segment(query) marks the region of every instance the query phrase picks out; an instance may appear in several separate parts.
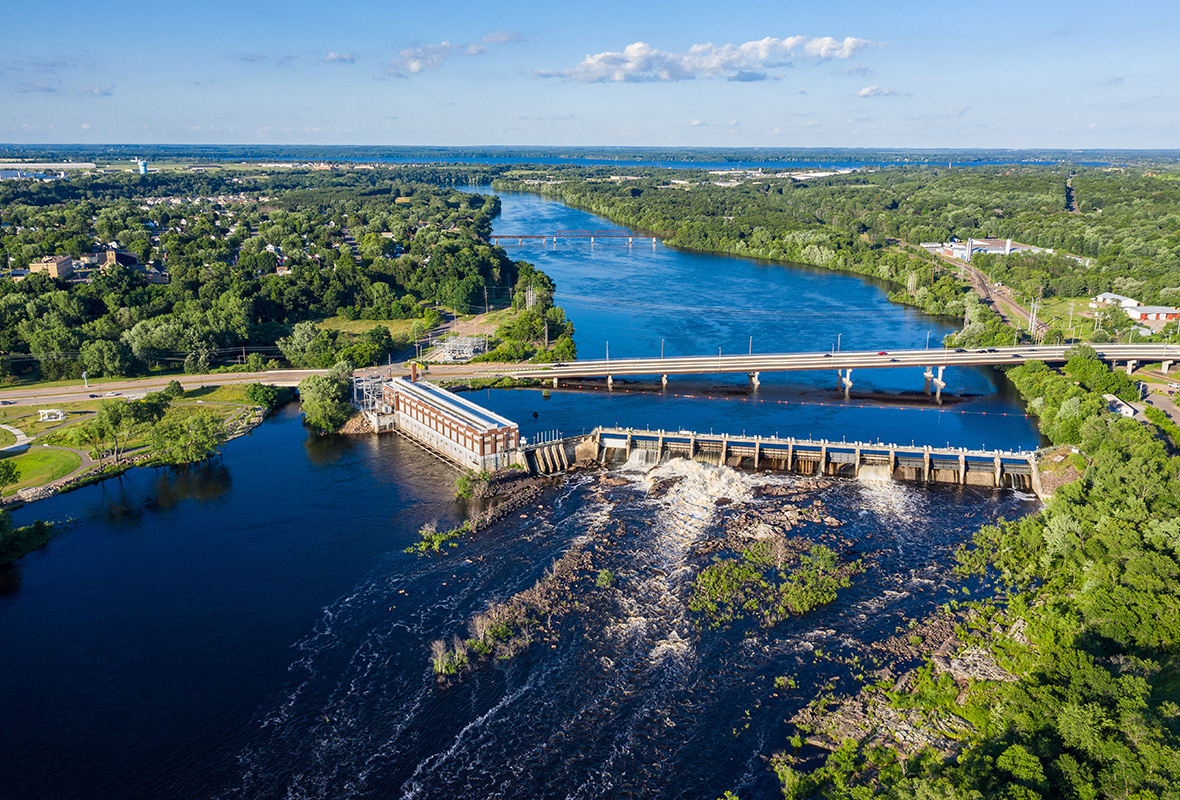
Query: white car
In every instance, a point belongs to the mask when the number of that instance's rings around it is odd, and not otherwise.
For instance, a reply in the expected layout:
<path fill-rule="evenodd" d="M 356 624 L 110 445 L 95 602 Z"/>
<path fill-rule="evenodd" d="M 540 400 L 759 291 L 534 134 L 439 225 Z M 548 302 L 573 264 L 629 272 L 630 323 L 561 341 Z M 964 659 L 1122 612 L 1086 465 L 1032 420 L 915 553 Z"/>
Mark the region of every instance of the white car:
<path fill-rule="evenodd" d="M 1168 383 L 1168 388 L 1176 389 L 1180 389 L 1180 383 Z"/>

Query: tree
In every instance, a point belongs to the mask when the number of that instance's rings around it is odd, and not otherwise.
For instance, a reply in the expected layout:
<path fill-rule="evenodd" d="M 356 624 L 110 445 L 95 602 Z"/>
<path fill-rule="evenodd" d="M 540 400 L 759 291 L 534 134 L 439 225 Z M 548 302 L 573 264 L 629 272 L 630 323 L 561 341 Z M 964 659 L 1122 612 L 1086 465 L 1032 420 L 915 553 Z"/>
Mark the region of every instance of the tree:
<path fill-rule="evenodd" d="M 121 452 L 125 449 L 127 438 L 138 423 L 129 403 L 122 400 L 108 400 L 100 403 L 93 422 L 104 432 L 106 438 L 110 438 L 112 442 L 112 449 L 114 458 L 117 464 Z"/>
<path fill-rule="evenodd" d="M 314 375 L 304 379 L 298 386 L 305 420 L 312 427 L 322 432 L 337 431 L 351 416 L 352 408 L 349 402 L 349 385 L 351 380 L 352 366 L 346 362 L 340 362 L 325 376 Z"/>
<path fill-rule="evenodd" d="M 152 430 L 153 447 L 158 457 L 168 463 L 179 464 L 200 461 L 217 453 L 227 436 L 224 424 L 212 411 L 201 409 L 194 413 L 188 414 L 173 413 L 166 416 Z"/>
<path fill-rule="evenodd" d="M 115 377 L 126 377 L 132 374 L 135 364 L 133 351 L 123 342 L 99 339 L 82 345 L 80 353 L 83 366 L 92 378 L 101 375 Z"/>
<path fill-rule="evenodd" d="M 14 483 L 19 479 L 20 473 L 19 469 L 13 461 L 6 459 L 0 461 L 0 494 L 3 494 L 3 490 L 9 485 Z"/>
<path fill-rule="evenodd" d="M 172 379 L 166 386 L 162 392 L 170 399 L 177 399 L 184 396 L 185 391 L 178 380 Z"/>

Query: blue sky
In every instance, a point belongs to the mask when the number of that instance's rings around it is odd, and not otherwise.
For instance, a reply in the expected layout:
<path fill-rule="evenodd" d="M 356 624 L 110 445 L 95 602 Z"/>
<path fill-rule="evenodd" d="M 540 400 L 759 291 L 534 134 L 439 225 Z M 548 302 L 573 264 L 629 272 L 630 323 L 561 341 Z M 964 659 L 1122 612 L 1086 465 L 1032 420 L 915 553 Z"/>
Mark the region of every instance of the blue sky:
<path fill-rule="evenodd" d="M 1180 148 L 1180 65 L 1174 34 L 1180 31 L 1180 3 L 995 2 L 984 3 L 746 0 L 742 2 L 444 3 L 207 2 L 184 4 L 43 1 L 11 4 L 4 13 L 4 46 L 0 51 L 0 142 L 645 145 L 656 146 Z"/>

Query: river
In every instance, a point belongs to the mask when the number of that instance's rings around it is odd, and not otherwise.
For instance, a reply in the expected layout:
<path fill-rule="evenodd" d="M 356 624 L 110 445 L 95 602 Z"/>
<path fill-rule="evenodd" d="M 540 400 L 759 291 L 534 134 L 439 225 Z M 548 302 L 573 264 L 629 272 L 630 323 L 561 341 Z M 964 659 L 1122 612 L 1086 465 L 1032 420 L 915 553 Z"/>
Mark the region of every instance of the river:
<path fill-rule="evenodd" d="M 455 524 L 467 510 L 453 495 L 454 472 L 399 436 L 310 438 L 289 406 L 209 463 L 185 470 L 142 470 L 19 510 L 18 524 L 39 517 L 74 520 L 60 539 L 0 571 L 0 694 L 5 796 L 49 798 L 418 797 L 713 797 L 733 788 L 744 798 L 777 796 L 764 758 L 786 747 L 787 718 L 828 682 L 850 686 L 855 671 L 841 662 L 950 599 L 949 553 L 985 520 L 1026 513 L 1035 503 L 1017 492 L 836 481 L 822 488 L 797 478 L 748 475 L 680 461 L 662 465 L 654 475 L 679 480 L 665 495 L 652 494 L 644 469 L 623 469 L 621 486 L 580 474 L 549 492 L 541 503 L 441 556 L 421 558 L 403 553 L 423 523 Z M 912 347 L 949 329 L 948 323 L 887 302 L 885 287 L 852 276 L 653 248 L 563 243 L 556 248 L 511 248 L 555 277 L 583 356 L 655 354 L 662 338 L 668 355 L 748 349 L 828 349 L 839 334 L 842 347 Z M 834 373 L 769 376 L 755 393 L 742 378 L 678 378 L 666 393 L 485 391 L 474 398 L 520 422 L 525 433 L 620 424 L 1027 448 L 1038 442 L 1032 425 L 992 373 L 970 369 L 947 373 L 954 402 L 938 410 L 922 397 L 920 371 L 855 373 L 856 393 L 847 404 L 834 393 Z M 701 549 L 737 513 L 783 503 L 758 496 L 765 485 L 786 487 L 822 504 L 842 526 L 805 525 L 799 531 L 869 565 L 834 604 L 774 626 L 709 631 L 684 606 L 692 578 L 708 560 Z M 515 659 L 482 665 L 442 685 L 429 670 L 429 641 L 463 633 L 468 617 L 538 581 L 552 562 L 574 545 L 585 548 L 594 569 L 611 569 L 619 578 L 610 590 L 582 581 L 572 591 L 578 606 L 552 621 L 552 632 Z M 609 227 L 604 220 L 532 196 L 506 196 L 497 233 Z M 778 676 L 791 676 L 794 689 L 775 688 Z"/>

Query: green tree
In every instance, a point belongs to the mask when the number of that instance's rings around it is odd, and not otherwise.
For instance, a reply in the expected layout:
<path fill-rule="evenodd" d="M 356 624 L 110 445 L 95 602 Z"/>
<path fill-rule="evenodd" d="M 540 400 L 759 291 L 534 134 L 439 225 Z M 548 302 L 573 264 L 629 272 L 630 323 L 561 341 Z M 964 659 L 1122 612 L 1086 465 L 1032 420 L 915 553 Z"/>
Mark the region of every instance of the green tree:
<path fill-rule="evenodd" d="M 163 461 L 175 464 L 190 463 L 203 460 L 217 453 L 227 437 L 224 423 L 216 414 L 207 409 L 201 409 L 192 414 L 174 413 L 166 415 L 152 430 L 152 442 L 155 453 Z"/>
<path fill-rule="evenodd" d="M 0 460 L 0 494 L 3 494 L 3 490 L 9 485 L 15 483 L 19 478 L 20 473 L 15 463 L 10 460 Z"/>
<path fill-rule="evenodd" d="M 331 432 L 339 429 L 351 416 L 352 408 L 349 402 L 352 367 L 346 362 L 340 362 L 325 376 L 314 375 L 304 379 L 299 385 L 300 398 L 305 420 L 310 426 L 322 432 Z"/>

